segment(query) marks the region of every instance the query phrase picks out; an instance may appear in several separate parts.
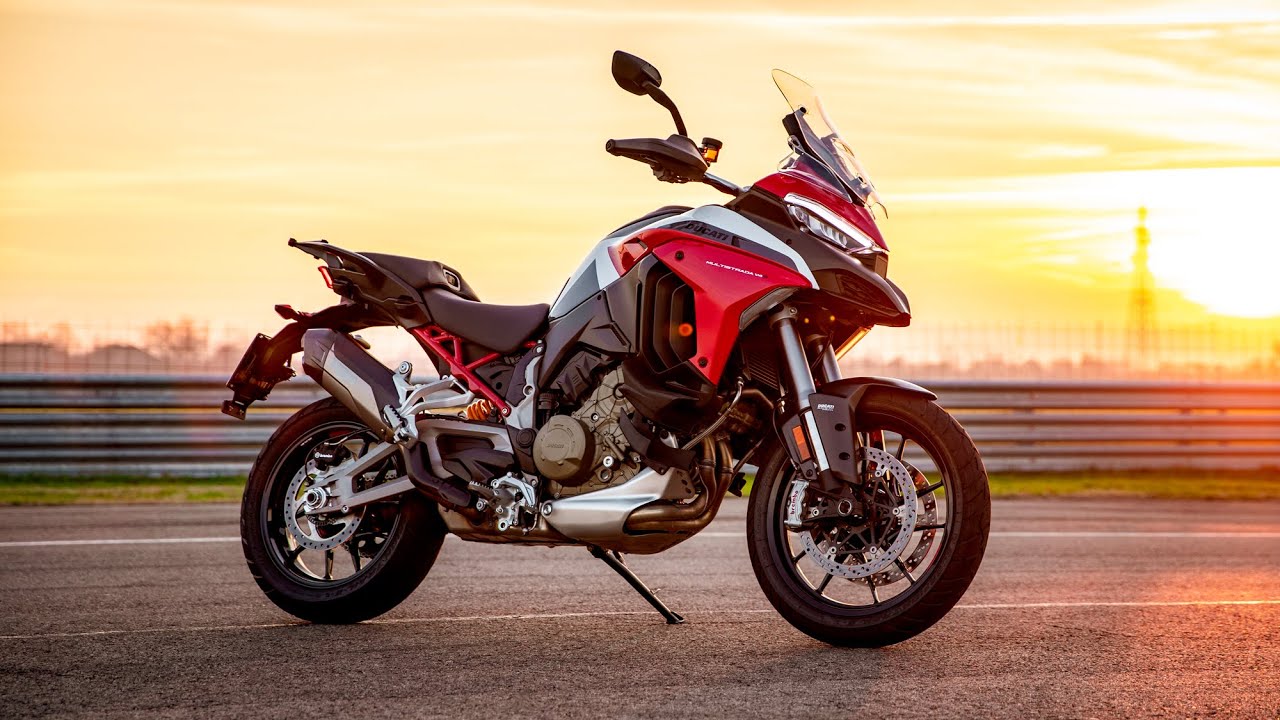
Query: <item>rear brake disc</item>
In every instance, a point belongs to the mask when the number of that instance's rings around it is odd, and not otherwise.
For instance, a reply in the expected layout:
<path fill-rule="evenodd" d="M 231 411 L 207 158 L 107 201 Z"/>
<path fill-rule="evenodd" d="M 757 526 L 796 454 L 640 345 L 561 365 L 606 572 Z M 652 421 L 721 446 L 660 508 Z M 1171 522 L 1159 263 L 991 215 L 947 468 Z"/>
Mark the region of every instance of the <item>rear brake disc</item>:
<path fill-rule="evenodd" d="M 290 534 L 300 546 L 312 550 L 329 550 L 337 547 L 351 538 L 360 524 L 363 513 L 362 507 L 344 515 L 336 516 L 332 513 L 323 516 L 306 514 L 310 510 L 321 507 L 329 500 L 326 490 L 316 482 L 318 477 L 313 463 L 309 463 L 296 473 L 286 492 L 284 512 L 286 524 Z"/>

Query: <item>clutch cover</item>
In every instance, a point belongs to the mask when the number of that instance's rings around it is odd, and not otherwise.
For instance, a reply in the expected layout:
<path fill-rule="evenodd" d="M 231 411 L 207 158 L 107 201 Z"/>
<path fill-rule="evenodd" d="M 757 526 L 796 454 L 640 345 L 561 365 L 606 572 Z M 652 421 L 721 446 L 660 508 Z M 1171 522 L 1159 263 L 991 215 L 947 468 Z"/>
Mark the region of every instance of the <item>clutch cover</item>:
<path fill-rule="evenodd" d="M 582 421 L 567 415 L 552 416 L 538 432 L 534 443 L 533 454 L 535 465 L 542 476 L 561 485 L 578 485 L 589 479 L 594 465 L 595 447 L 594 437 Z"/>

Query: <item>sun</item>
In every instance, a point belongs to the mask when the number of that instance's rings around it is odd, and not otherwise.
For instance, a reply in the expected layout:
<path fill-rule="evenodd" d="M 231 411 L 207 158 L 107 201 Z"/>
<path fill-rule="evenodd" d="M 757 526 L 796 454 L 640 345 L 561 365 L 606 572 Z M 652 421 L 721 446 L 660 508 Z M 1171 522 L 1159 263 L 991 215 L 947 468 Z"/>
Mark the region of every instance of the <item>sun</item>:
<path fill-rule="evenodd" d="M 1150 268 L 1157 286 L 1171 288 L 1216 314 L 1248 318 L 1280 317 L 1280 219 L 1271 203 L 1232 203 L 1226 207 L 1191 202 L 1186 205 L 1161 208 L 1159 212 L 1153 212 L 1147 223 L 1151 233 Z"/>

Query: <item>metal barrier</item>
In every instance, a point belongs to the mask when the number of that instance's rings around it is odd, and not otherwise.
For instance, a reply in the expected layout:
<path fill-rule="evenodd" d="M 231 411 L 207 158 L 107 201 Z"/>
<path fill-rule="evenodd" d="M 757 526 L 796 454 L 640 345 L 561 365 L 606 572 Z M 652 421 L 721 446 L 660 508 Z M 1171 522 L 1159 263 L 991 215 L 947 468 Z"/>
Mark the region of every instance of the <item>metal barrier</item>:
<path fill-rule="evenodd" d="M 975 440 L 990 472 L 1199 470 L 1204 471 L 1261 471 L 1272 477 L 1280 476 L 1280 384 L 1182 384 L 1168 383 L 948 381 L 925 383 L 939 394 L 941 404 L 956 415 Z M 217 408 L 228 395 L 223 378 L 194 377 L 48 376 L 0 376 L 0 474 L 125 475 L 243 475 L 273 430 L 292 412 L 324 395 L 309 379 L 279 385 L 267 401 L 253 406 L 244 422 L 222 415 Z"/>

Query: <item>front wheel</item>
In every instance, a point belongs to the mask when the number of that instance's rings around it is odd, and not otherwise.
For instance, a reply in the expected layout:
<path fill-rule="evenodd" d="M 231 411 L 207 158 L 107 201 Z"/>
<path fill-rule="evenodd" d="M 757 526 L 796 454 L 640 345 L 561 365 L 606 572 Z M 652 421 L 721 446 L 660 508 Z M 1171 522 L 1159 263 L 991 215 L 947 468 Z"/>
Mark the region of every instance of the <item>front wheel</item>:
<path fill-rule="evenodd" d="M 415 491 L 343 513 L 314 514 L 327 498 L 324 469 L 363 454 L 378 441 L 374 433 L 335 399 L 327 398 L 306 407 L 285 421 L 264 447 L 251 469 L 242 502 L 241 533 L 245 558 L 256 582 L 273 603 L 296 617 L 318 623 L 351 623 L 369 619 L 389 610 L 413 593 L 433 564 L 447 533 L 434 505 Z M 355 480 L 359 491 L 403 475 L 397 455 Z"/>
<path fill-rule="evenodd" d="M 960 600 L 978 570 L 986 545 L 990 522 L 990 500 L 986 473 L 977 450 L 959 423 L 931 400 L 892 389 L 873 388 L 865 395 L 856 412 L 858 483 L 831 493 L 801 488 L 786 450 L 778 447 L 763 461 L 751 492 L 748 519 L 749 551 L 756 576 L 773 607 L 794 626 L 818 640 L 841 646 L 882 647 L 913 637 L 936 623 Z M 802 527 L 792 529 L 784 523 L 788 501 L 803 502 Z"/>

